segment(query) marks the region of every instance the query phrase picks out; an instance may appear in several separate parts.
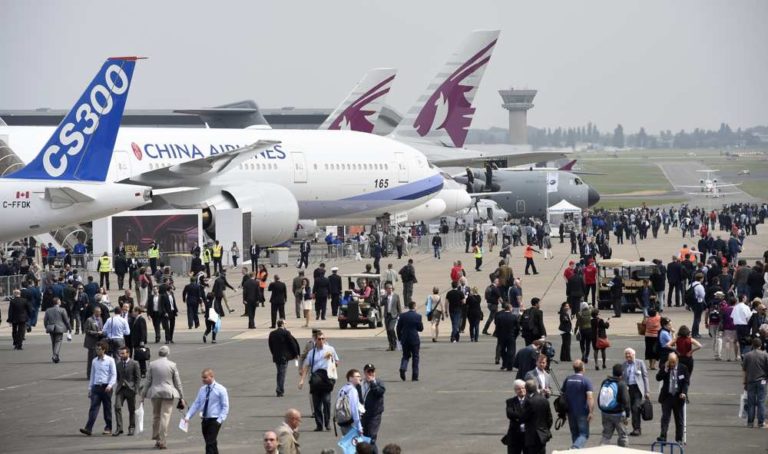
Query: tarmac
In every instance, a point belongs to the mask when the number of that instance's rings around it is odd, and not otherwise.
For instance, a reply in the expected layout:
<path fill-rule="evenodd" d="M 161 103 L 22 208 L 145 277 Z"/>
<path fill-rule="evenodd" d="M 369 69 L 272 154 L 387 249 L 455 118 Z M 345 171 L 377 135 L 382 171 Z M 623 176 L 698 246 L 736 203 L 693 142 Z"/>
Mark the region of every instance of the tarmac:
<path fill-rule="evenodd" d="M 330 319 L 311 322 L 311 327 L 323 327 L 330 344 L 336 347 L 342 361 L 338 374 L 372 361 L 387 388 L 379 445 L 398 443 L 407 453 L 505 453 L 500 441 L 508 425 L 503 401 L 512 396 L 513 373 L 499 371 L 493 360 L 495 339 L 481 335 L 479 343 L 469 343 L 466 333 L 459 344 L 449 343 L 450 322 L 442 322 L 439 343 L 431 343 L 428 325 L 422 335 L 420 382 L 402 381 L 398 378 L 399 353 L 386 351 L 386 335 L 383 329 L 341 329 Z M 77 433 L 87 419 L 88 403 L 85 370 L 86 353 L 79 335 L 63 346 L 59 365 L 50 363 L 50 344 L 40 325 L 27 336 L 23 351 L 12 351 L 9 325 L 0 326 L 0 435 L 3 453 L 55 452 L 59 453 L 152 451 L 150 407 L 145 410 L 145 432 L 132 437 L 93 436 L 89 438 Z M 257 309 L 257 329 L 248 331 L 246 318 L 241 317 L 241 293 L 229 291 L 228 302 L 237 311 L 224 318 L 218 344 L 202 344 L 202 329 L 187 330 L 185 313 L 179 314 L 171 359 L 179 365 L 187 399 L 191 402 L 200 385 L 199 372 L 206 367 L 214 368 L 217 380 L 229 389 L 231 410 L 218 438 L 221 452 L 243 453 L 260 452 L 262 432 L 276 428 L 287 408 L 296 407 L 304 416 L 300 438 L 302 453 L 318 453 L 323 449 L 338 448 L 333 433 L 314 433 L 307 390 L 297 390 L 298 374 L 290 364 L 285 397 L 275 398 L 275 371 L 265 340 L 269 332 L 269 306 Z M 768 452 L 768 429 L 746 429 L 745 422 L 737 417 L 742 375 L 738 363 L 713 361 L 710 338 L 703 338 L 704 349 L 698 352 L 689 397 L 686 453 L 725 452 Z M 540 296 L 549 338 L 559 352 L 557 309 L 566 296 L 562 273 L 570 259 L 568 239 L 563 245 L 554 237 L 554 260 L 536 259 L 539 275 L 523 276 L 522 248 L 514 248 L 511 264 L 517 276 L 522 276 L 525 302 Z M 414 298 L 422 315 L 425 298 L 435 284 L 444 295 L 449 285 L 449 271 L 453 260 L 463 260 L 470 284 L 483 291 L 499 260 L 498 249 L 487 252 L 481 272 L 474 272 L 474 258 L 455 244 L 437 260 L 427 253 L 413 254 L 417 278 Z M 661 258 L 666 262 L 686 242 L 674 228 L 668 234 L 634 244 L 612 245 L 615 259 Z M 608 333 L 613 346 L 608 350 L 608 366 L 623 360 L 623 348 L 631 346 L 643 354 L 643 339 L 635 332 L 640 313 L 612 319 Z M 175 452 L 203 452 L 204 447 L 196 416 L 186 434 L 177 428 L 180 415 L 174 411 L 167 446 Z M 661 410 L 657 403 L 653 421 L 643 423 L 643 435 L 630 438 L 630 447 L 647 450 L 658 435 Z M 758 236 L 747 237 L 743 255 L 753 262 L 768 248 L 768 235 L 761 224 Z M 290 301 L 286 308 L 289 328 L 302 344 L 310 335 L 309 329 L 300 327 Z M 570 439 L 567 426 L 554 432 L 546 452 L 569 448 Z M 326 260 L 327 267 L 338 266 L 342 274 L 362 271 L 366 262 Z M 676 327 L 690 322 L 693 314 L 677 307 L 664 311 Z M 597 411 L 587 446 L 598 445 L 602 428 Z M 268 268 L 290 284 L 297 268 Z M 561 382 L 570 372 L 570 364 L 554 364 L 555 377 Z M 591 368 L 586 371 L 596 388 L 607 373 Z M 398 271 L 408 257 L 381 259 L 382 271 L 391 262 Z M 228 272 L 232 285 L 239 283 L 239 270 Z M 110 296 L 114 302 L 118 295 L 114 279 Z M 103 427 L 101 415 L 94 429 L 99 433 Z M 150 344 L 154 358 L 160 345 Z M 572 356 L 576 358 L 578 346 L 572 345 Z M 658 388 L 652 378 L 653 399 Z M 7 314 L 7 302 L 2 302 L 0 308 Z M 309 274 L 319 259 L 310 264 Z"/>

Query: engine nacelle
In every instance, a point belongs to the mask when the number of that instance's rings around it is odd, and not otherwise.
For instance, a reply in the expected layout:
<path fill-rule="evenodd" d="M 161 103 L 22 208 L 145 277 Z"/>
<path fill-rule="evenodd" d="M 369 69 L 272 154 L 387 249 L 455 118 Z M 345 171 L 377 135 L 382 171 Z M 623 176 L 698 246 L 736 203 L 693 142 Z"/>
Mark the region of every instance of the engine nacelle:
<path fill-rule="evenodd" d="M 240 208 L 244 211 L 250 211 L 251 219 L 251 238 L 254 243 L 264 247 L 282 243 L 292 238 L 299 218 L 299 209 L 297 201 L 291 192 L 283 186 L 271 183 L 250 183 L 247 185 L 223 188 L 219 195 L 208 200 L 204 209 L 204 228 L 211 234 L 215 233 L 216 211 L 222 209 Z"/>

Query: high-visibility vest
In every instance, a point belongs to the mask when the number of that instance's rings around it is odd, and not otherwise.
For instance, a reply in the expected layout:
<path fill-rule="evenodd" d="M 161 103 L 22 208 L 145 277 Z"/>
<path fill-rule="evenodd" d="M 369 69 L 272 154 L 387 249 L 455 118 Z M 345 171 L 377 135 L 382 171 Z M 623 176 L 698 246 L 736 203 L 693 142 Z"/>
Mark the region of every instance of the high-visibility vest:
<path fill-rule="evenodd" d="M 213 250 L 213 257 L 216 258 L 220 258 L 222 257 L 223 247 L 224 246 L 218 245 L 214 245 Z"/>
<path fill-rule="evenodd" d="M 148 253 L 148 257 L 151 258 L 159 258 L 160 254 L 159 248 L 155 247 L 153 247 L 149 249 Z"/>
<path fill-rule="evenodd" d="M 479 247 L 475 247 L 475 251 L 474 256 L 476 258 L 482 258 L 482 249 Z"/>
<path fill-rule="evenodd" d="M 211 250 L 207 248 L 206 248 L 203 250 L 202 259 L 203 264 L 206 264 L 210 262 L 211 260 Z"/>
<path fill-rule="evenodd" d="M 533 249 L 531 246 L 527 246 L 524 253 L 524 257 L 527 258 L 533 258 Z"/>
<path fill-rule="evenodd" d="M 107 256 L 103 256 L 99 258 L 99 272 L 107 272 L 107 273 L 111 271 L 111 258 Z"/>

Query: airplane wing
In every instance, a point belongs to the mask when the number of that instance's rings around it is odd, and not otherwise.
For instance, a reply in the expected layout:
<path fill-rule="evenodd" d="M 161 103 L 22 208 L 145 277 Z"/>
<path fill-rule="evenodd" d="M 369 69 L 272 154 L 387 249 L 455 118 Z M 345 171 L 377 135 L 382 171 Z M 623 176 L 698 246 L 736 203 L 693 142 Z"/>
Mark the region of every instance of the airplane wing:
<path fill-rule="evenodd" d="M 507 194 L 511 194 L 513 192 L 511 191 L 499 191 L 497 192 L 491 192 L 473 193 L 469 193 L 469 196 L 473 198 L 478 197 L 485 197 L 499 195 Z"/>
<path fill-rule="evenodd" d="M 259 140 L 253 144 L 237 149 L 215 155 L 186 162 L 172 166 L 149 171 L 128 179 L 132 182 L 148 185 L 158 188 L 187 187 L 191 184 L 204 185 L 213 177 L 231 169 L 252 158 L 261 151 L 281 143 L 280 141 L 268 140 Z"/>
<path fill-rule="evenodd" d="M 736 187 L 741 185 L 741 183 L 733 184 L 728 183 L 730 184 L 717 183 L 717 187 L 719 188 L 732 187 Z"/>
<path fill-rule="evenodd" d="M 701 185 L 675 185 L 675 187 L 680 188 L 703 188 L 703 186 Z"/>

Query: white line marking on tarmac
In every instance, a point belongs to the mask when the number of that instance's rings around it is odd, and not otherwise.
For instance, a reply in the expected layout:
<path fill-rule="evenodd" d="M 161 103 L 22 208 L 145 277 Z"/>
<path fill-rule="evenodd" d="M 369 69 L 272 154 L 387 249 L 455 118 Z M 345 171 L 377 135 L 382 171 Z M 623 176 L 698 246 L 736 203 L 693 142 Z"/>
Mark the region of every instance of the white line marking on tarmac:
<path fill-rule="evenodd" d="M 43 381 L 54 380 L 63 378 L 79 374 L 81 372 L 74 372 L 65 374 L 58 376 L 30 382 L 17 385 L 13 385 L 2 388 L 0 388 L 0 392 L 4 391 L 8 391 L 32 385 L 35 385 Z"/>

